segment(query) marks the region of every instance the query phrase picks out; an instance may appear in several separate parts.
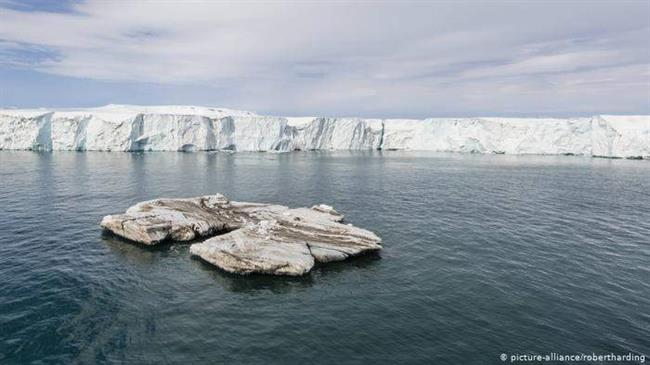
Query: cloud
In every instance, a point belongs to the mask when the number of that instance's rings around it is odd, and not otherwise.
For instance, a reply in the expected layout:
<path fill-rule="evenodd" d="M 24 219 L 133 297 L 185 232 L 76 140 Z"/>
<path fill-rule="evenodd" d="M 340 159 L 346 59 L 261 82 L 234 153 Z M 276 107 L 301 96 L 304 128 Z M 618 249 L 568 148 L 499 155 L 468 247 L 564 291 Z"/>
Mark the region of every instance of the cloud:
<path fill-rule="evenodd" d="M 631 110 L 650 109 L 650 77 L 647 71 L 650 60 L 650 2 L 609 2 L 431 2 L 276 2 L 146 1 L 131 2 L 99 1 L 74 2 L 66 9 L 23 9 L 8 1 L 0 3 L 0 66 L 35 70 L 39 72 L 82 79 L 109 81 L 115 83 L 151 83 L 202 88 L 227 88 L 231 91 L 220 101 L 272 112 L 306 111 L 342 114 L 422 114 L 490 112 L 544 112 L 550 110 L 580 111 L 603 107 L 618 111 L 622 105 Z M 627 90 L 625 99 L 610 90 Z M 567 105 L 567 89 L 573 96 L 568 99 L 580 108 Z"/>

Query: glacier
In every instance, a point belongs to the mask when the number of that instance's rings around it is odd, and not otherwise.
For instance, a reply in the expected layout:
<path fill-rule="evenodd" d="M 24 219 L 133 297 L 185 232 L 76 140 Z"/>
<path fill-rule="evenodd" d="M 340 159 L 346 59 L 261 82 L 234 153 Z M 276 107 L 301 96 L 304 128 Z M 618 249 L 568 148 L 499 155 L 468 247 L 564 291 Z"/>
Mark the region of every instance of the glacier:
<path fill-rule="evenodd" d="M 487 117 L 465 118 L 389 119 L 264 116 L 251 112 L 219 108 L 192 106 L 152 106 L 108 105 L 103 107 L 79 109 L 0 109 L 0 150 L 45 150 L 102 151 L 265 151 L 286 152 L 300 150 L 416 150 L 448 152 L 514 154 L 577 155 L 618 158 L 650 158 L 650 115 L 628 116 L 601 115 L 577 118 L 503 118 Z"/>

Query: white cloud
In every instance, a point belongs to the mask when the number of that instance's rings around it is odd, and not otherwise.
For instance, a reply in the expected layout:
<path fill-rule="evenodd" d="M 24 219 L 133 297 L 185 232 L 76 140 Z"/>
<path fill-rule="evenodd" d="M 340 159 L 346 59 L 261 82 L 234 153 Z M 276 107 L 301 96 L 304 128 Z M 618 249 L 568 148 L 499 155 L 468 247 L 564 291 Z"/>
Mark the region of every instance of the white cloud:
<path fill-rule="evenodd" d="M 151 82 L 174 85 L 223 86 L 233 89 L 227 101 L 259 110 L 349 113 L 415 113 L 500 111 L 526 108 L 533 113 L 553 109 L 572 110 L 564 94 L 569 90 L 576 95 L 574 102 L 588 108 L 589 104 L 638 109 L 650 103 L 650 76 L 640 71 L 650 63 L 650 5 L 646 2 L 518 2 L 431 2 L 371 2 L 335 3 L 315 2 L 90 1 L 74 5 L 71 12 L 56 13 L 14 10 L 6 4 L 0 11 L 0 64 L 26 67 L 50 74 L 120 82 Z M 20 53 L 35 48 L 49 50 L 49 56 L 30 57 Z M 607 91 L 628 88 L 626 99 Z"/>

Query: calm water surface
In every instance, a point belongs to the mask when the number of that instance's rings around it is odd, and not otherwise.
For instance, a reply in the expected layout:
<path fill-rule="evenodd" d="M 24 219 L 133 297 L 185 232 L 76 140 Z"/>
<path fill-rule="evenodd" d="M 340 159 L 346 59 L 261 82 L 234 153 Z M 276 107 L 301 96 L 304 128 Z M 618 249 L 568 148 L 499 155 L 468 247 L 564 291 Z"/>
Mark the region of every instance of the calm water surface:
<path fill-rule="evenodd" d="M 226 364 L 399 364 L 403 363 L 468 364 L 500 363 L 500 353 L 650 353 L 650 163 L 646 161 L 608 160 L 573 157 L 544 157 L 430 154 L 407 152 L 251 154 L 193 153 L 39 153 L 2 151 L 0 155 L 0 364 L 116 363 L 151 364 Z M 189 256 L 187 244 L 175 244 L 152 248 L 133 245 L 102 233 L 98 224 L 103 215 L 120 212 L 138 201 L 160 197 L 186 197 L 221 192 L 232 199 L 307 206 L 322 202 L 335 206 L 353 224 L 375 231 L 385 240 L 382 254 L 320 267 L 304 278 L 240 277 L 225 273 Z"/>

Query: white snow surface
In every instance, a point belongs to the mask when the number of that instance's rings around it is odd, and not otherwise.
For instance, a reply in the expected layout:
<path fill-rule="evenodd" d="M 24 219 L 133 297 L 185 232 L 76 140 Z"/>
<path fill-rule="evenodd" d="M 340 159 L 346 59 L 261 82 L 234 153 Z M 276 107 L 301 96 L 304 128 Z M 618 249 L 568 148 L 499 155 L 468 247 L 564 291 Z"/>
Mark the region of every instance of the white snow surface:
<path fill-rule="evenodd" d="M 79 109 L 0 109 L 0 150 L 150 151 L 196 151 L 209 150 L 289 152 L 295 150 L 422 150 L 450 152 L 524 154 L 570 154 L 591 156 L 650 159 L 650 115 L 624 116 L 600 115 L 590 117 L 562 119 L 552 118 L 433 118 L 421 120 L 260 116 L 252 112 L 210 107 L 188 106 L 147 106 L 110 105 L 102 107 Z"/>

